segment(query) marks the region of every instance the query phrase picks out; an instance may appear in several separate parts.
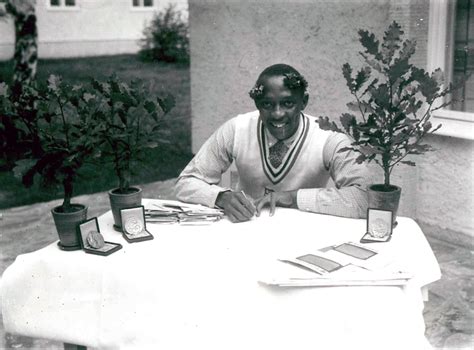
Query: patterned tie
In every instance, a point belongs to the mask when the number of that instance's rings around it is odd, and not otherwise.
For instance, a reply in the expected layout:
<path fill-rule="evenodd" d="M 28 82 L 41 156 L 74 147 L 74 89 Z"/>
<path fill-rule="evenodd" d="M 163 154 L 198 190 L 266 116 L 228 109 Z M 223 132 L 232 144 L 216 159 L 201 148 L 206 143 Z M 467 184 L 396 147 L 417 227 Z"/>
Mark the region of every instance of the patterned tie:
<path fill-rule="evenodd" d="M 269 150 L 269 160 L 272 165 L 274 168 L 278 168 L 280 166 L 285 155 L 288 150 L 288 148 L 283 141 L 279 141 L 273 145 Z"/>

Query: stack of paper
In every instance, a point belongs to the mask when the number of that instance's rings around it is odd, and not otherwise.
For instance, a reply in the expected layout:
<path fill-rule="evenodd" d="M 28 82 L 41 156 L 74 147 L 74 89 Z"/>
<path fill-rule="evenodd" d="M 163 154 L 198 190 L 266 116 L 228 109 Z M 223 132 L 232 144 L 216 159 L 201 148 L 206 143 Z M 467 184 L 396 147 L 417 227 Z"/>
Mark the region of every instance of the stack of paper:
<path fill-rule="evenodd" d="M 176 223 L 192 225 L 207 224 L 220 220 L 222 218 L 223 214 L 222 210 L 210 208 L 201 205 L 189 204 L 176 201 L 167 201 L 161 200 L 150 203 L 145 209 L 145 218 L 148 223 Z"/>
<path fill-rule="evenodd" d="M 347 242 L 342 244 L 329 247 L 295 257 L 279 259 L 272 269 L 272 271 L 259 281 L 264 284 L 285 287 L 324 286 L 372 286 L 376 285 L 387 286 L 399 286 L 404 285 L 413 277 L 393 267 L 393 258 L 388 254 L 380 253 L 374 249 L 352 242 Z"/>

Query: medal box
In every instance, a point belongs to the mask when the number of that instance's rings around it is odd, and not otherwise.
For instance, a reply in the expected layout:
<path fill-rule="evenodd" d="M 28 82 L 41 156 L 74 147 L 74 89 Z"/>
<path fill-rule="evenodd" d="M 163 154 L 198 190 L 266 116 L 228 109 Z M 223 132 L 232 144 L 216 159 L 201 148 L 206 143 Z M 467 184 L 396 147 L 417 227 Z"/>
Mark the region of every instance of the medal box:
<path fill-rule="evenodd" d="M 146 227 L 145 214 L 145 210 L 143 205 L 134 207 L 120 209 L 120 218 L 123 235 L 124 239 L 129 243 L 138 242 L 149 240 L 154 238 L 152 234 L 147 231 Z"/>
<path fill-rule="evenodd" d="M 94 217 L 81 223 L 77 225 L 77 232 L 82 249 L 87 253 L 106 256 L 111 254 L 117 251 L 122 248 L 122 244 L 111 242 L 105 241 L 100 231 L 99 225 L 96 217 Z"/>
<path fill-rule="evenodd" d="M 362 238 L 360 242 L 363 243 L 386 242 L 390 240 L 392 235 L 393 228 L 392 224 L 393 212 L 390 210 L 386 210 L 373 208 L 369 208 L 367 212 L 367 232 Z"/>

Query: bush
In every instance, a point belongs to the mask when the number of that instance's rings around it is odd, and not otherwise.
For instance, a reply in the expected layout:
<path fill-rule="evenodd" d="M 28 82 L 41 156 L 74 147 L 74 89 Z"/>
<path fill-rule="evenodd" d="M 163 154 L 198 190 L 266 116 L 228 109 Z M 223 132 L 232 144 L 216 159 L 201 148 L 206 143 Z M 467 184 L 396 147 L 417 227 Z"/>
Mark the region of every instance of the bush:
<path fill-rule="evenodd" d="M 176 62 L 188 64 L 190 59 L 189 50 L 188 23 L 182 19 L 180 12 L 176 10 L 174 5 L 170 4 L 165 10 L 156 14 L 149 26 L 144 29 L 144 39 L 142 39 L 141 48 L 139 55 L 142 60 L 149 61 L 156 60 L 166 62 Z"/>

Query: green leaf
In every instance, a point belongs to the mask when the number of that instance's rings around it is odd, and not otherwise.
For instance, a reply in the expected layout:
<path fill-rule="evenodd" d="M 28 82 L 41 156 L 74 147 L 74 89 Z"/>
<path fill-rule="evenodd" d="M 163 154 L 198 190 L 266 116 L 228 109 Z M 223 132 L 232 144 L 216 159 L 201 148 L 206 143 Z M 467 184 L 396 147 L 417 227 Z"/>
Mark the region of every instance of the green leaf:
<path fill-rule="evenodd" d="M 350 91 L 353 92 L 354 90 L 354 80 L 352 77 L 352 67 L 347 63 L 345 63 L 342 68 L 342 72 L 344 77 L 346 81 L 346 83 Z"/>
<path fill-rule="evenodd" d="M 340 118 L 340 120 L 341 124 L 346 132 L 346 133 L 350 133 L 350 128 L 357 124 L 357 120 L 355 116 L 353 114 L 347 113 L 343 113 Z"/>
<path fill-rule="evenodd" d="M 170 94 L 168 94 L 165 98 L 157 97 L 158 105 L 159 103 L 160 107 L 166 115 L 175 105 L 175 101 L 174 97 Z"/>
<path fill-rule="evenodd" d="M 370 67 L 364 67 L 357 73 L 354 85 L 354 92 L 355 92 L 359 91 L 362 86 L 363 86 L 370 76 L 371 71 Z"/>
<path fill-rule="evenodd" d="M 384 61 L 386 64 L 390 63 L 393 57 L 396 50 L 400 48 L 401 36 L 405 33 L 401 30 L 401 26 L 394 20 L 390 25 L 383 38 L 383 44 L 382 42 Z"/>
<path fill-rule="evenodd" d="M 393 62 L 395 63 L 389 67 L 387 72 L 389 79 L 393 82 L 397 80 L 397 78 L 403 78 L 404 75 L 408 73 L 412 66 L 413 65 L 409 64 L 408 59 L 397 59 Z"/>
<path fill-rule="evenodd" d="M 144 107 L 148 113 L 152 113 L 156 111 L 157 107 L 155 103 L 152 101 L 148 100 L 144 103 Z"/>
<path fill-rule="evenodd" d="M 366 52 L 372 55 L 377 56 L 379 55 L 379 41 L 375 39 L 375 35 L 365 30 L 359 30 L 358 33 L 360 38 L 359 39 L 360 42 L 365 49 L 365 53 Z"/>
<path fill-rule="evenodd" d="M 399 60 L 407 60 L 407 62 L 416 51 L 416 42 L 414 41 L 409 40 L 405 40 L 403 43 L 401 50 L 399 52 Z"/>
<path fill-rule="evenodd" d="M 328 130 L 338 132 L 343 132 L 337 125 L 335 122 L 329 120 L 329 117 L 325 116 L 326 117 L 319 116 L 317 122 L 321 130 Z"/>

